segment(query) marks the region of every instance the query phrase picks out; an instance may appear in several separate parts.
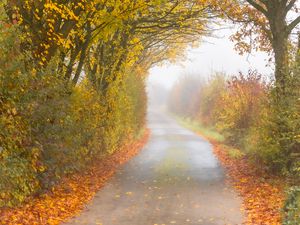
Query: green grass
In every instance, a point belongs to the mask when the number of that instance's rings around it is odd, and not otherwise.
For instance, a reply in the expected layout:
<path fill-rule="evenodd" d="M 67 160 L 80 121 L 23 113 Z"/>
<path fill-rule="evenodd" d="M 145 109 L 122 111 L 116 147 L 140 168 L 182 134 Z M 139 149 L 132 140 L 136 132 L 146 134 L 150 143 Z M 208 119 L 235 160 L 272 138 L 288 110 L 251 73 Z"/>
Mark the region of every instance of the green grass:
<path fill-rule="evenodd" d="M 213 127 L 207 127 L 196 121 L 191 120 L 190 118 L 186 118 L 175 116 L 176 119 L 178 123 L 184 127 L 202 135 L 212 140 L 216 141 L 220 143 L 224 143 L 225 141 L 225 137 L 221 134 L 216 131 Z M 227 152 L 229 157 L 233 159 L 239 159 L 244 157 L 245 153 L 240 150 L 227 145 L 228 144 L 222 144 L 223 148 Z"/>
<path fill-rule="evenodd" d="M 188 118 L 184 118 L 176 116 L 175 117 L 176 119 L 179 124 L 195 132 L 199 133 L 204 136 L 215 141 L 220 142 L 224 142 L 225 140 L 224 136 L 216 131 L 214 128 L 210 127 L 203 126 L 202 124 L 196 121 L 194 121 Z"/>
<path fill-rule="evenodd" d="M 245 156 L 245 152 L 244 154 L 241 150 L 233 148 L 230 148 L 226 151 L 228 152 L 228 156 L 233 159 L 239 159 L 244 157 Z"/>

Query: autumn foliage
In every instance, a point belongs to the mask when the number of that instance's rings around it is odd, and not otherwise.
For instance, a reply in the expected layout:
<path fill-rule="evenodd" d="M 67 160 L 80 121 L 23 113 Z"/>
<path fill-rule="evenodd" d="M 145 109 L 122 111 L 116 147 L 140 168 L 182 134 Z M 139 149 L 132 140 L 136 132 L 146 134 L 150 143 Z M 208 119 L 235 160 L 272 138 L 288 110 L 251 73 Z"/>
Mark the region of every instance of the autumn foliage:
<path fill-rule="evenodd" d="M 287 64 L 294 64 L 287 58 L 288 50 L 289 36 L 300 20 L 298 16 L 289 24 L 285 23 L 287 12 L 298 10 L 294 0 L 286 1 L 281 5 L 280 1 L 249 1 L 239 4 L 239 1 L 193 0 L 168 1 L 164 0 L 90 0 L 58 1 L 46 0 L 0 1 L 0 190 L 0 207 L 14 207 L 25 203 L 34 196 L 45 196 L 24 208 L 14 211 L 15 215 L 4 213 L 4 219 L 24 223 L 26 210 L 32 210 L 28 217 L 30 223 L 41 214 L 45 220 L 36 223 L 56 223 L 70 214 L 73 206 L 77 209 L 84 199 L 80 197 L 67 207 L 61 202 L 56 202 L 61 211 L 53 210 L 52 215 L 45 206 L 47 202 L 54 209 L 54 203 L 63 191 L 59 187 L 59 183 L 67 177 L 86 171 L 92 160 L 102 160 L 105 156 L 113 154 L 130 140 L 134 140 L 144 132 L 145 124 L 147 98 L 145 88 L 145 79 L 149 68 L 161 62 L 175 60 L 182 55 L 187 47 L 199 42 L 199 37 L 209 34 L 209 24 L 216 16 L 246 21 L 244 28 L 232 38 L 237 40 L 241 52 L 249 51 L 251 46 L 242 40 L 249 39 L 252 43 L 251 32 L 256 32 L 255 44 L 261 49 L 268 50 L 272 47 L 275 53 L 276 65 L 275 83 L 271 88 L 255 73 L 233 77 L 228 80 L 218 76 L 204 84 L 195 80 L 191 81 L 187 78 L 176 86 L 170 105 L 174 112 L 201 121 L 207 125 L 214 126 L 225 135 L 231 145 L 252 147 L 244 149 L 250 156 L 272 170 L 286 174 L 299 174 L 299 68 L 299 60 L 296 64 L 296 70 L 287 72 Z M 78 186 L 79 193 L 89 198 L 88 192 L 95 189 L 85 189 Z M 73 181 L 69 180 L 72 187 L 70 191 L 78 190 Z M 47 194 L 52 188 L 55 201 Z M 281 17 L 273 17 L 278 12 Z M 267 115 L 271 115 L 271 120 L 267 120 Z M 274 23 L 279 19 L 282 23 Z"/>
<path fill-rule="evenodd" d="M 224 136 L 226 145 L 240 149 L 237 153 L 219 145 L 215 148 L 215 152 L 226 168 L 236 187 L 244 199 L 244 205 L 247 215 L 247 224 L 281 224 L 284 214 L 282 208 L 286 197 L 285 190 L 288 186 L 296 184 L 299 176 L 299 144 L 298 137 L 300 128 L 299 119 L 299 89 L 298 70 L 295 68 L 286 82 L 290 84 L 284 99 L 276 97 L 273 82 L 266 82 L 261 75 L 254 71 L 250 71 L 245 75 L 241 73 L 239 75 L 226 78 L 223 74 L 217 74 L 205 81 L 198 79 L 192 76 L 180 79 L 173 89 L 169 101 L 169 110 L 179 116 L 187 118 L 211 129 L 216 130 Z M 295 194 L 292 212 L 286 211 L 287 215 L 297 212 L 297 202 L 299 198 Z M 290 216 L 288 221 L 297 221 Z M 182 99 L 189 99 L 189 101 L 182 101 Z M 190 87 L 187 92 L 185 87 Z"/>
<path fill-rule="evenodd" d="M 260 165 L 267 166 L 271 171 L 283 174 L 296 174 L 298 161 L 296 152 L 299 150 L 298 140 L 299 130 L 299 106 L 297 98 L 299 98 L 299 89 L 295 86 L 299 86 L 298 73 L 296 69 L 290 76 L 290 80 L 285 81 L 290 83 L 286 98 L 279 100 L 275 95 L 274 87 L 272 82 L 267 82 L 261 75 L 254 71 L 249 71 L 246 75 L 241 73 L 238 75 L 227 78 L 222 74 L 218 74 L 214 75 L 206 81 L 200 80 L 192 76 L 187 76 L 178 81 L 172 91 L 169 102 L 169 109 L 176 114 L 180 116 L 190 118 L 204 125 L 213 127 L 219 131 L 225 137 L 227 144 L 240 148 L 256 162 Z M 278 125 L 286 127 L 283 130 L 279 129 Z"/>
<path fill-rule="evenodd" d="M 145 81 L 149 67 L 167 60 L 173 60 L 179 57 L 188 45 L 199 41 L 199 36 L 206 34 L 207 17 L 211 12 L 207 6 L 196 1 L 185 0 L 175 1 L 140 0 L 134 1 L 127 0 L 107 1 L 98 0 L 92 1 L 81 0 L 71 1 L 28 0 L 21 1 L 0 1 L 0 47 L 1 51 L 0 66 L 0 200 L 0 207 L 14 207 L 22 204 L 33 196 L 39 196 L 56 185 L 65 177 L 85 170 L 92 161 L 114 153 L 129 140 L 137 138 L 143 132 L 145 125 L 147 98 L 145 88 Z"/>
<path fill-rule="evenodd" d="M 266 97 L 268 89 L 267 84 L 263 80 L 261 76 L 255 72 L 249 71 L 248 75 L 243 75 L 241 72 L 238 76 L 234 76 L 227 81 L 226 86 L 224 90 L 220 95 L 220 100 L 219 98 L 216 104 L 215 114 L 216 120 L 216 126 L 219 131 L 225 135 L 225 137 L 231 144 L 241 146 L 243 145 L 243 139 L 247 136 L 250 129 L 255 123 L 257 119 L 262 108 L 262 102 L 266 100 Z"/>
<path fill-rule="evenodd" d="M 126 162 L 138 153 L 147 141 L 149 136 L 149 131 L 146 131 L 145 134 L 136 141 L 131 140 L 117 152 L 98 161 L 93 161 L 91 166 L 87 167 L 87 170 L 73 174 L 72 176 L 66 177 L 58 184 L 54 186 L 48 191 L 37 198 L 32 199 L 23 206 L 19 208 L 12 209 L 6 209 L 0 210 L 0 224 L 7 225 L 21 224 L 24 225 L 44 225 L 49 224 L 53 225 L 60 224 L 81 211 L 86 203 L 90 201 L 96 193 L 114 173 L 117 168 L 122 164 Z"/>
<path fill-rule="evenodd" d="M 40 71 L 33 67 L 30 71 L 27 64 L 31 56 L 20 53 L 20 41 L 18 37 L 20 31 L 15 27 L 1 27 L 2 35 L 0 41 L 0 48 L 3 49 L 0 61 L 0 101 L 1 105 L 0 116 L 0 141 L 1 145 L 0 158 L 0 206 L 13 206 L 21 203 L 31 196 L 40 194 L 57 184 L 62 177 L 72 173 L 85 170 L 92 160 L 99 159 L 108 154 L 112 154 L 129 139 L 139 136 L 144 130 L 147 100 L 144 85 L 144 76 L 133 72 L 127 74 L 122 84 L 111 85 L 110 92 L 118 89 L 117 95 L 100 95 L 88 80 L 83 80 L 76 86 L 66 86 L 65 81 L 60 78 L 60 74 L 55 72 L 53 64 L 49 63 L 48 67 Z M 10 60 L 13 54 L 14 60 Z"/>
<path fill-rule="evenodd" d="M 282 179 L 271 175 L 265 171 L 262 171 L 255 167 L 255 165 L 249 163 L 246 158 L 239 158 L 235 159 L 229 156 L 225 148 L 220 145 L 215 143 L 214 151 L 230 176 L 229 178 L 235 188 L 243 198 L 243 208 L 246 215 L 245 224 L 266 225 L 280 225 L 282 221 L 282 209 L 285 197 L 284 190 L 285 181 Z"/>

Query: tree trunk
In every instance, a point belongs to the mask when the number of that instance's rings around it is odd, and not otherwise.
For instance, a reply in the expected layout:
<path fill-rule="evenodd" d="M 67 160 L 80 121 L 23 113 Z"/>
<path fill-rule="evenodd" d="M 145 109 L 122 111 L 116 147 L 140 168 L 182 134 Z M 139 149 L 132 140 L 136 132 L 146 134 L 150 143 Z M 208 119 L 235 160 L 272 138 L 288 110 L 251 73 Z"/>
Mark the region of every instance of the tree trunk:
<path fill-rule="evenodd" d="M 73 70 L 73 68 L 76 58 L 80 51 L 80 47 L 78 46 L 76 46 L 75 49 L 72 50 L 71 53 L 69 64 L 68 63 L 67 69 L 64 76 L 66 81 L 69 81 L 71 78 Z"/>
<path fill-rule="evenodd" d="M 288 43 L 289 31 L 288 33 L 287 27 L 285 7 L 278 3 L 270 1 L 268 8 L 268 17 L 270 25 L 270 29 L 272 34 L 272 39 L 270 40 L 274 51 L 275 61 L 275 77 L 276 81 L 275 86 L 284 91 L 286 85 L 285 82 L 287 75 L 288 77 L 289 66 Z"/>
<path fill-rule="evenodd" d="M 73 79 L 72 82 L 74 86 L 77 84 L 81 74 L 86 57 L 86 54 L 88 50 L 90 42 L 92 37 L 91 36 L 91 26 L 88 22 L 87 27 L 87 33 L 85 38 L 85 42 L 83 44 L 81 51 L 80 58 L 78 64 L 77 69 L 76 71 Z"/>
<path fill-rule="evenodd" d="M 288 75 L 289 71 L 289 66 L 288 47 L 288 38 L 283 34 L 277 34 L 274 38 L 273 45 L 275 57 L 275 72 L 276 86 L 283 90 L 285 89 L 285 81 Z"/>
<path fill-rule="evenodd" d="M 298 33 L 298 45 L 296 59 L 297 66 L 300 66 L 300 30 Z"/>

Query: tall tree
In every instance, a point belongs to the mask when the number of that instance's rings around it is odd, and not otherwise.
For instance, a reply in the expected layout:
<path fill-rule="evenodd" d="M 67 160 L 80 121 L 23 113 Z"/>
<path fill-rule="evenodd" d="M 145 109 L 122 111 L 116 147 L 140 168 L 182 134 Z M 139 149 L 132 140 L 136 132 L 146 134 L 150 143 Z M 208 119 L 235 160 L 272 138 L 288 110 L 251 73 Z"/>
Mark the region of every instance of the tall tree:
<path fill-rule="evenodd" d="M 124 75 L 124 71 L 136 68 L 140 66 L 144 67 L 142 71 L 146 71 L 154 64 L 175 57 L 183 53 L 188 44 L 194 42 L 199 42 L 200 37 L 207 34 L 208 15 L 210 14 L 209 8 L 204 5 L 199 5 L 197 0 L 182 0 L 162 1 L 158 3 L 156 0 L 146 2 L 142 1 L 145 5 L 139 5 L 138 10 L 132 10 L 132 16 L 122 20 L 118 29 L 110 33 L 111 37 L 106 39 L 100 38 L 92 45 L 86 65 L 87 73 L 99 91 L 100 90 L 105 90 L 111 82 L 118 79 L 118 77 Z"/>
<path fill-rule="evenodd" d="M 288 22 L 287 17 L 288 14 L 292 9 L 297 7 L 296 4 L 297 0 L 246 0 L 249 4 L 264 15 L 267 19 L 269 28 L 266 32 L 274 51 L 276 71 L 275 69 L 275 75 L 277 83 L 283 88 L 285 87 L 285 76 L 289 73 L 288 69 L 289 61 L 288 46 L 289 40 L 288 42 L 289 37 L 293 30 L 300 22 L 300 15 L 296 13 L 296 17 L 292 19 L 292 21 Z"/>
<path fill-rule="evenodd" d="M 240 1 L 232 0 L 227 0 L 222 3 L 219 1 L 211 0 L 210 2 L 214 8 L 219 10 L 228 18 L 243 25 L 238 32 L 232 38 L 237 41 L 237 48 L 242 52 L 249 51 L 253 47 L 262 50 L 273 50 L 275 61 L 275 71 L 276 85 L 284 89 L 286 76 L 288 76 L 289 70 L 289 52 L 288 48 L 290 42 L 289 38 L 293 31 L 300 24 L 299 5 L 298 0 L 238 0 Z"/>

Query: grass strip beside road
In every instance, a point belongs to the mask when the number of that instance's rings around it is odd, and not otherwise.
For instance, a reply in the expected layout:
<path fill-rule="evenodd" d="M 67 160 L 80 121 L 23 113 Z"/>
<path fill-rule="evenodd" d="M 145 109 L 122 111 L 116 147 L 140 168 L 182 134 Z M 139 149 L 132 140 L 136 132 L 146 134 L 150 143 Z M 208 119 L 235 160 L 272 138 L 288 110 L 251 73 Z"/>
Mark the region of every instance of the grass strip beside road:
<path fill-rule="evenodd" d="M 284 204 L 285 196 L 286 182 L 284 178 L 270 175 L 267 171 L 261 169 L 261 167 L 256 165 L 240 150 L 224 144 L 225 138 L 212 128 L 206 128 L 200 124 L 189 119 L 183 119 L 176 116 L 176 120 L 183 126 L 193 131 L 209 141 L 213 144 L 213 151 L 223 166 L 226 170 L 228 176 L 228 180 L 236 190 L 242 198 L 243 202 L 242 209 L 246 214 L 244 223 L 248 225 L 278 225 L 282 224 L 282 218 L 283 214 L 282 209 Z"/>

